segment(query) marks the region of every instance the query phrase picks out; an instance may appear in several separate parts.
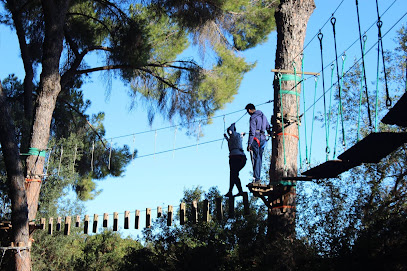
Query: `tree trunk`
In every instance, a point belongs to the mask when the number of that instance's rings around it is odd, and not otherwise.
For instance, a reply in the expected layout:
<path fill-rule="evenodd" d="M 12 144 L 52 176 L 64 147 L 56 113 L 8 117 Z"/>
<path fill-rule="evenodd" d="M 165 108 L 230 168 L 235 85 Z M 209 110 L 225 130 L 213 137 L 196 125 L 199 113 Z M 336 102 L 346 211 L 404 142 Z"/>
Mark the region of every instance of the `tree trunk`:
<path fill-rule="evenodd" d="M 292 177 L 297 175 L 298 133 L 297 115 L 299 107 L 301 89 L 299 84 L 296 88 L 294 78 L 285 78 L 289 81 L 281 81 L 281 92 L 279 77 L 285 75 L 276 73 L 273 83 L 274 89 L 274 117 L 272 118 L 273 132 L 271 165 L 270 170 L 270 182 L 277 182 L 282 180 L 282 177 Z M 278 8 L 275 14 L 277 29 L 277 45 L 275 63 L 275 69 L 286 70 L 292 71 L 291 76 L 294 74 L 294 65 L 297 72 L 301 71 L 301 53 L 303 48 L 307 25 L 309 18 L 315 7 L 314 0 L 281 0 Z M 287 238 L 293 239 L 295 236 L 295 207 L 296 191 L 295 186 L 291 186 L 277 185 L 269 199 L 273 204 L 269 211 L 269 235 L 279 234 Z M 301 80 L 297 79 L 297 83 Z"/>
<path fill-rule="evenodd" d="M 27 218 L 28 216 L 27 200 L 24 185 L 24 176 L 23 167 L 19 157 L 19 152 L 16 135 L 10 112 L 10 108 L 7 102 L 0 82 L 0 117 L 0 141 L 2 148 L 3 156 L 7 172 L 7 178 L 10 191 L 11 206 L 12 212 L 11 220 L 12 224 L 12 239 L 14 242 L 15 246 L 29 247 L 31 245 L 29 242 L 29 226 Z M 16 270 L 30 270 L 31 262 L 29 250 L 24 249 L 17 253 L 12 249 Z"/>
<path fill-rule="evenodd" d="M 19 151 L 14 127 L 8 110 L 8 105 L 1 87 L 0 88 L 0 115 L 3 116 L 0 120 L 0 138 L 4 156 L 8 178 L 10 185 L 10 195 L 12 206 L 13 241 L 18 245 L 29 248 L 31 245 L 29 241 L 29 222 L 34 222 L 38 207 L 38 203 L 45 158 L 40 155 L 33 155 L 27 156 L 26 162 L 27 180 L 24 180 L 24 171 L 19 158 Z M 59 69 L 60 59 L 63 47 L 64 34 L 63 29 L 70 0 L 41 0 L 44 15 L 45 33 L 43 47 L 42 70 L 39 89 L 33 121 L 30 148 L 46 150 L 50 134 L 50 127 L 53 113 L 57 98 L 61 90 Z M 27 271 L 31 270 L 31 254 L 29 249 L 22 249 L 20 253 L 15 253 L 15 270 L 22 271 Z M 22 40 L 19 36 L 20 44 L 21 45 Z M 25 88 L 29 82 L 25 82 Z M 33 182 L 28 180 L 38 180 Z M 17 22 L 16 29 L 19 26 Z M 30 69 L 26 72 L 30 73 Z M 26 117 L 30 117 L 28 113 Z M 27 99 L 30 99 L 27 94 Z"/>

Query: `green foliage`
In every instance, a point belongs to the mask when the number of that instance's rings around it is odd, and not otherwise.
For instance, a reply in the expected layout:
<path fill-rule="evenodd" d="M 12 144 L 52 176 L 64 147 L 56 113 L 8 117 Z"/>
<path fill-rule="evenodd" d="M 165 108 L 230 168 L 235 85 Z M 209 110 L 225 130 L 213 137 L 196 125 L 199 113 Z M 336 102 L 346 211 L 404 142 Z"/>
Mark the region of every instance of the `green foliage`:
<path fill-rule="evenodd" d="M 120 235 L 109 230 L 106 230 L 99 234 L 90 236 L 85 236 L 79 232 L 79 228 L 71 227 L 71 235 L 67 236 L 63 235 L 63 231 L 55 231 L 53 235 L 49 235 L 44 231 L 37 231 L 35 234 L 36 241 L 33 246 L 33 266 L 34 270 L 74 270 L 78 271 L 83 270 L 102 270 L 106 271 L 111 270 L 118 270 L 118 269 L 125 254 L 132 249 L 137 250 L 142 248 L 141 244 L 137 241 L 127 238 L 122 238 Z"/>

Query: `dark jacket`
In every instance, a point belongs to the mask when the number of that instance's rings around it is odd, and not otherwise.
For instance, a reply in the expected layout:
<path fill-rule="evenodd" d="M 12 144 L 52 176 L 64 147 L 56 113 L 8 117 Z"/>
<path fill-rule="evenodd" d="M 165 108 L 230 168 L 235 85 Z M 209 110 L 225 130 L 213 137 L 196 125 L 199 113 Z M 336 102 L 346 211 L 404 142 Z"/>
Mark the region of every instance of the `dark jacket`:
<path fill-rule="evenodd" d="M 236 132 L 235 124 L 234 123 L 228 128 L 227 129 L 227 136 L 226 134 L 224 135 L 226 139 L 228 142 L 229 151 L 229 155 L 241 155 L 245 156 L 242 145 L 241 134 Z"/>
<path fill-rule="evenodd" d="M 266 140 L 266 136 L 265 133 L 266 131 L 270 131 L 271 127 L 266 117 L 261 110 L 257 110 L 251 115 L 250 119 L 250 123 L 249 136 L 248 144 L 249 146 L 253 143 L 253 138 L 255 137 L 260 140 Z"/>

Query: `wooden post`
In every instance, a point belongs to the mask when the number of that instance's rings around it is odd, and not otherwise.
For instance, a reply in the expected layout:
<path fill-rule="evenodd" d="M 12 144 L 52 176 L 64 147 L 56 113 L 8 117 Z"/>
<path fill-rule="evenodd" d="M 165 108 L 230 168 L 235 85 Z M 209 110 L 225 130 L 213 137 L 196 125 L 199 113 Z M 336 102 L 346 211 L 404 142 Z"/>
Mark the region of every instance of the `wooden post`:
<path fill-rule="evenodd" d="M 57 231 L 61 231 L 61 226 L 62 218 L 61 217 L 57 217 L 57 221 L 56 228 Z"/>
<path fill-rule="evenodd" d="M 205 222 L 209 222 L 210 217 L 209 206 L 209 200 L 205 199 L 203 205 L 204 203 L 203 210 L 203 221 Z"/>
<path fill-rule="evenodd" d="M 146 228 L 150 228 L 151 226 L 151 208 L 146 208 Z"/>
<path fill-rule="evenodd" d="M 103 216 L 103 227 L 106 228 L 108 227 L 109 214 L 108 213 L 104 213 Z"/>
<path fill-rule="evenodd" d="M 84 234 L 88 234 L 89 228 L 89 215 L 85 215 L 84 222 Z"/>
<path fill-rule="evenodd" d="M 234 208 L 235 199 L 234 196 L 230 196 L 228 200 L 229 206 L 228 210 L 229 214 L 229 218 L 234 218 L 235 215 Z"/>
<path fill-rule="evenodd" d="M 48 229 L 48 234 L 52 235 L 53 233 L 53 217 L 51 217 L 49 218 Z"/>
<path fill-rule="evenodd" d="M 119 216 L 118 212 L 114 212 L 113 215 L 113 231 L 118 231 L 118 216 Z"/>
<path fill-rule="evenodd" d="M 46 220 L 45 218 L 41 218 L 40 221 L 40 226 L 41 230 L 45 230 L 45 226 Z"/>
<path fill-rule="evenodd" d="M 160 218 L 162 215 L 162 208 L 163 207 L 159 206 L 157 208 L 157 218 Z"/>
<path fill-rule="evenodd" d="M 76 216 L 75 227 L 80 227 L 80 216 L 78 215 Z"/>
<path fill-rule="evenodd" d="M 71 222 L 71 218 L 70 216 L 66 216 L 65 218 L 65 222 L 64 235 L 70 235 Z"/>
<path fill-rule="evenodd" d="M 198 211 L 197 202 L 195 199 L 192 203 L 192 223 L 196 224 L 198 221 Z"/>
<path fill-rule="evenodd" d="M 185 219 L 186 211 L 185 204 L 183 201 L 180 205 L 180 225 L 184 225 L 185 223 Z"/>
<path fill-rule="evenodd" d="M 246 192 L 244 192 L 243 195 L 244 212 L 244 215 L 249 215 L 250 213 L 249 203 L 248 198 L 248 193 Z"/>
<path fill-rule="evenodd" d="M 136 210 L 135 213 L 135 229 L 139 229 L 140 227 L 140 210 Z"/>
<path fill-rule="evenodd" d="M 125 211 L 124 216 L 124 229 L 129 229 L 130 213 L 130 211 Z"/>
<path fill-rule="evenodd" d="M 98 216 L 98 214 L 94 214 L 93 225 L 93 233 L 97 233 Z"/>
<path fill-rule="evenodd" d="M 173 206 L 169 205 L 168 206 L 167 221 L 167 226 L 172 226 L 173 214 Z"/>
<path fill-rule="evenodd" d="M 221 221 L 223 218 L 223 213 L 222 198 L 220 197 L 218 198 L 216 198 L 216 217 L 218 221 Z"/>

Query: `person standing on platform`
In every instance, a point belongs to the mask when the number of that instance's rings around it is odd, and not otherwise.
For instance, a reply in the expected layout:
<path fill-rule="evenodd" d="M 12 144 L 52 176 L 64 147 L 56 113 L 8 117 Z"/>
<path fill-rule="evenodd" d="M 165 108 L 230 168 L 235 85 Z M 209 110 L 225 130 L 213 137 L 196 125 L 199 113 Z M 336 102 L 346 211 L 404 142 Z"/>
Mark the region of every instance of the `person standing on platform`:
<path fill-rule="evenodd" d="M 266 131 L 271 135 L 271 127 L 266 117 L 261 110 L 257 110 L 253 104 L 248 103 L 245 108 L 250 116 L 250 120 L 249 135 L 247 151 L 249 151 L 252 158 L 253 172 L 254 178 L 253 183 L 259 184 L 261 183 L 260 174 L 261 176 L 262 161 L 263 153 L 267 140 L 265 132 Z"/>
<path fill-rule="evenodd" d="M 240 134 L 236 132 L 235 123 L 232 123 L 227 129 L 227 135 L 225 132 L 224 136 L 228 143 L 229 153 L 230 177 L 230 184 L 228 193 L 224 196 L 229 197 L 233 196 L 232 190 L 235 184 L 239 192 L 236 196 L 242 196 L 243 192 L 239 175 L 240 170 L 245 166 L 247 160 L 242 146 L 242 138 L 244 134 Z"/>

